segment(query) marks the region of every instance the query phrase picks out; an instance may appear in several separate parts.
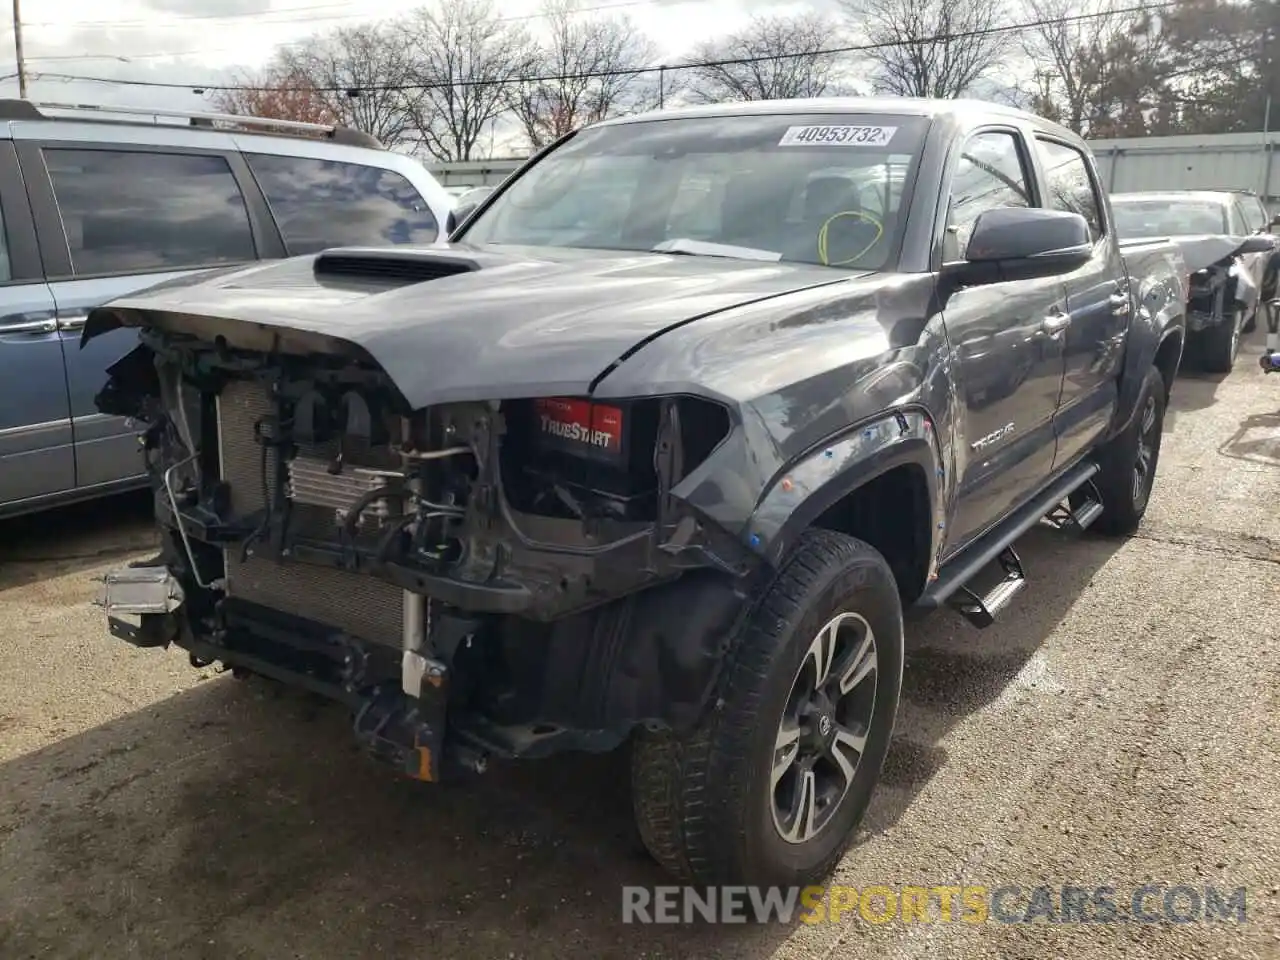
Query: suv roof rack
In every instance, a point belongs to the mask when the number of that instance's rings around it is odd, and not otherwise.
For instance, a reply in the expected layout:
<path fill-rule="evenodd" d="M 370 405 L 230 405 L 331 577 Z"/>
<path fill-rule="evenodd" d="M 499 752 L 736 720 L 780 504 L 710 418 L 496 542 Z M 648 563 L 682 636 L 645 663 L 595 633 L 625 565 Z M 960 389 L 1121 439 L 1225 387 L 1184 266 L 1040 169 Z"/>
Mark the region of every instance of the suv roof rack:
<path fill-rule="evenodd" d="M 70 119 L 45 114 L 41 109 L 89 114 L 92 116 L 76 118 L 95 122 L 137 124 L 139 120 L 122 118 L 150 117 L 159 126 L 159 117 L 186 120 L 189 126 L 214 128 L 216 123 L 251 128 L 250 132 L 276 133 L 277 135 L 319 134 L 340 144 L 386 149 L 378 139 L 364 132 L 344 126 L 212 112 L 191 112 L 115 105 L 72 104 L 21 99 L 0 99 L 0 120 L 55 120 Z M 253 131 L 254 127 L 269 129 Z"/>

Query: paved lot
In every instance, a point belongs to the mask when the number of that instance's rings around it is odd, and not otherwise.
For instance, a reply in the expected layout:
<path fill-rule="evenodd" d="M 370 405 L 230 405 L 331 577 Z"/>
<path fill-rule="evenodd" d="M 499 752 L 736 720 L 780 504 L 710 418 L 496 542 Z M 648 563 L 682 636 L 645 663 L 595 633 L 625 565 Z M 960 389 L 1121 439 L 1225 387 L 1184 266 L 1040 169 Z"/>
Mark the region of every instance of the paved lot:
<path fill-rule="evenodd" d="M 665 883 L 635 844 L 619 758 L 573 758 L 494 771 L 476 782 L 442 789 L 403 782 L 354 753 L 342 715 L 299 698 L 189 668 L 183 654 L 133 651 L 107 637 L 93 597 L 93 576 L 148 548 L 147 507 L 135 499 L 0 526 L 0 706 L 0 957 L 157 957 L 348 958 L 364 956 L 540 958 L 683 957 L 1239 957 L 1280 957 L 1280 378 L 1264 379 L 1254 365 L 1255 343 L 1226 381 L 1182 376 L 1175 392 L 1155 499 L 1142 532 L 1127 544 L 1033 530 L 1021 548 L 1034 584 L 996 627 L 982 633 L 945 614 L 923 625 L 911 638 L 900 731 L 865 831 L 835 878 L 847 884 L 1112 884 L 1123 892 L 1147 881 L 1248 887 L 1248 922 L 1242 925 L 886 924 L 696 928 L 621 926 L 619 885 Z"/>

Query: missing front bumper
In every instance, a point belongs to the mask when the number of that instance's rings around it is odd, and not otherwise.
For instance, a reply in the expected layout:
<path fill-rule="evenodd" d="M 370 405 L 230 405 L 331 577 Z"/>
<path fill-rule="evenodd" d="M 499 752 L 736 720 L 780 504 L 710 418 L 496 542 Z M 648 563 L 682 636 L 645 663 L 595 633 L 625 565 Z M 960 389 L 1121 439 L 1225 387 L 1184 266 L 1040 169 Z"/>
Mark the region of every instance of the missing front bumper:
<path fill-rule="evenodd" d="M 187 650 L 196 664 L 220 662 L 237 674 L 254 674 L 343 703 L 354 713 L 354 735 L 366 752 L 416 780 L 437 781 L 442 777 L 445 755 L 445 721 L 450 678 L 444 664 L 415 651 L 411 663 L 401 664 L 401 651 L 391 646 L 361 641 L 334 628 L 236 600 L 222 600 L 216 626 L 201 619 L 202 627 L 186 623 L 183 587 L 166 567 L 147 566 L 108 572 L 97 603 L 106 610 L 110 634 L 133 645 L 143 647 L 164 647 L 174 644 Z M 401 675 L 412 671 L 415 684 Z M 416 696 L 405 692 L 411 685 Z"/>
<path fill-rule="evenodd" d="M 178 613 L 185 599 L 181 585 L 165 566 L 140 566 L 109 572 L 102 579 L 103 586 L 96 603 L 106 611 L 109 633 L 138 647 L 164 647 L 175 641 L 181 628 Z"/>

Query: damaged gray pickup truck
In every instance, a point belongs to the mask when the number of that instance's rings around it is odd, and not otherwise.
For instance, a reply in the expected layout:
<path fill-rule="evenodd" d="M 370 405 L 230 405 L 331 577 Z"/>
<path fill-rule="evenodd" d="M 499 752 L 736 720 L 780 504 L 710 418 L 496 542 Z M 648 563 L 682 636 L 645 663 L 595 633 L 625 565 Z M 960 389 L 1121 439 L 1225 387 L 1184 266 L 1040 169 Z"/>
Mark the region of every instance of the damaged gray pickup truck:
<path fill-rule="evenodd" d="M 106 577 L 105 601 L 113 634 L 136 645 L 185 647 L 194 662 L 272 678 L 349 704 L 356 737 L 375 755 L 421 781 L 563 750 L 632 749 L 634 811 L 646 846 L 669 871 L 702 882 L 797 884 L 826 874 L 850 842 L 888 753 L 903 672 L 904 611 L 948 606 L 983 627 L 1028 583 L 1012 544 L 1036 522 L 1126 534 L 1140 523 L 1156 473 L 1164 411 L 1182 350 L 1188 267 L 1174 243 L 1118 245 L 1091 155 L 1076 135 L 1025 113 L 961 101 L 827 99 L 710 106 L 614 120 L 576 131 L 529 161 L 434 248 L 347 249 L 187 278 L 106 305 L 87 320 L 85 340 L 122 325 L 140 329 L 140 345 L 113 367 L 99 406 L 142 423 L 164 546 L 158 558 Z"/>

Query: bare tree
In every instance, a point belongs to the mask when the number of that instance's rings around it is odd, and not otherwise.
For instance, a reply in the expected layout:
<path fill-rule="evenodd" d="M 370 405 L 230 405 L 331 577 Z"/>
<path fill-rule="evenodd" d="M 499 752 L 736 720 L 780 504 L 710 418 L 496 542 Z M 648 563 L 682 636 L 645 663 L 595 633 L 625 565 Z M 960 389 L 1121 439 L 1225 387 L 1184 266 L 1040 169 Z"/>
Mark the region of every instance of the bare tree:
<path fill-rule="evenodd" d="M 408 113 L 423 148 L 436 160 L 471 160 L 486 133 L 508 108 L 508 86 L 531 75 L 538 59 L 535 45 L 522 27 L 497 19 L 493 0 L 442 0 L 437 8 L 421 8 L 403 22 L 410 57 L 409 74 L 416 93 L 407 102 Z"/>
<path fill-rule="evenodd" d="M 324 92 L 317 89 L 311 78 L 275 63 L 258 72 L 246 72 L 237 77 L 235 87 L 213 91 L 210 100 L 216 110 L 229 114 L 294 121 L 331 124 L 340 122 L 341 118 L 332 108 Z"/>
<path fill-rule="evenodd" d="M 838 55 L 820 52 L 830 45 L 837 31 L 835 23 L 823 15 L 808 12 L 793 16 L 755 17 L 746 28 L 721 40 L 704 43 L 696 48 L 687 65 L 681 68 L 690 99 L 700 102 L 737 101 L 818 97 L 838 92 Z"/>
<path fill-rule="evenodd" d="M 992 32 L 1007 25 L 1009 12 L 1003 0 L 841 0 L 849 20 L 859 26 L 871 48 L 862 54 L 874 67 L 873 86 L 877 92 L 900 96 L 952 98 L 964 95 L 978 81 L 998 69 L 1012 46 L 1009 32 Z"/>
<path fill-rule="evenodd" d="M 340 28 L 309 38 L 296 45 L 280 47 L 275 62 L 291 75 L 303 77 L 320 90 L 330 110 L 345 124 L 375 136 L 390 148 L 414 143 L 413 123 L 408 108 L 412 93 L 405 89 L 411 78 L 407 43 L 402 32 L 392 24 L 371 24 L 347 28 Z"/>
<path fill-rule="evenodd" d="M 1078 0 L 1027 0 L 1029 13 L 1038 26 L 1021 37 L 1022 48 L 1035 67 L 1031 109 L 1080 133 L 1098 136 L 1146 133 L 1146 113 L 1162 103 L 1166 68 L 1165 43 L 1157 23 L 1149 13 L 1131 10 L 1125 0 L 1098 0 L 1083 7 Z"/>
<path fill-rule="evenodd" d="M 539 46 L 532 72 L 543 79 L 510 85 L 506 98 L 532 147 L 538 149 L 573 129 L 619 114 L 649 107 L 656 98 L 656 84 L 641 72 L 658 57 L 656 46 L 625 15 L 613 17 L 584 16 L 581 0 L 549 0 L 543 6 L 548 36 Z"/>

